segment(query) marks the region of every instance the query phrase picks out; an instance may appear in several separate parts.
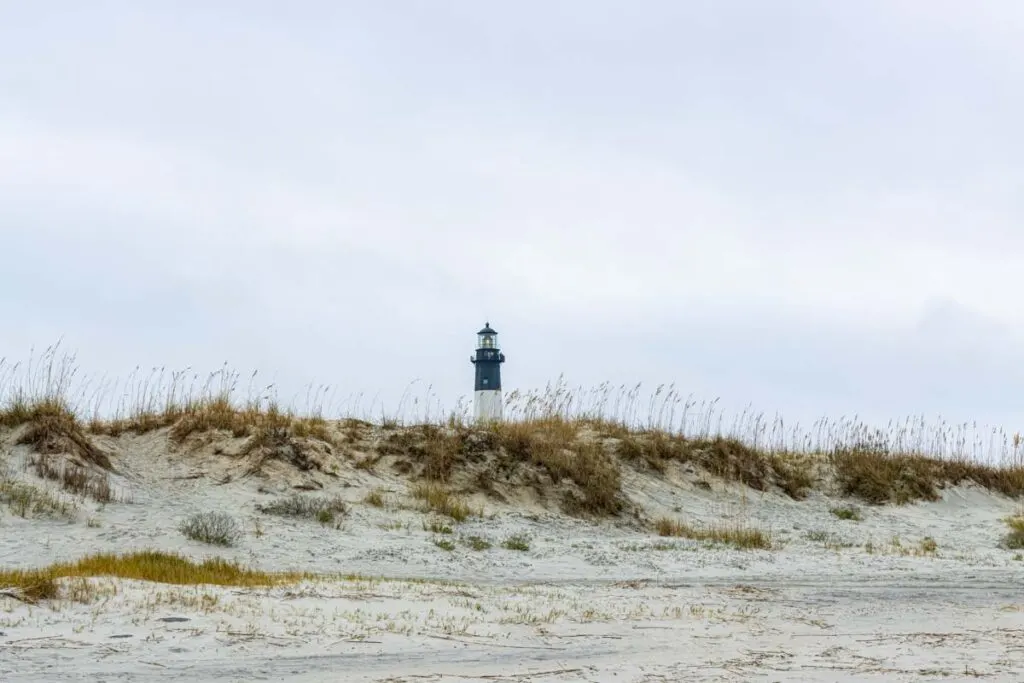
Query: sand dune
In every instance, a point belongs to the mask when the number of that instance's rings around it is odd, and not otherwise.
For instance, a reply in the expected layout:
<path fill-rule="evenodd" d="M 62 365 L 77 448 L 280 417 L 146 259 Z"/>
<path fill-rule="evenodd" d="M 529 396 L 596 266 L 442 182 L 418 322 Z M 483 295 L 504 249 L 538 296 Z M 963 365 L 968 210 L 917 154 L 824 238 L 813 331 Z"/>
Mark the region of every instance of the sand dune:
<path fill-rule="evenodd" d="M 316 467 L 246 451 L 237 438 L 210 433 L 176 445 L 165 430 L 92 438 L 110 458 L 111 472 L 87 465 L 109 481 L 117 501 L 104 504 L 60 490 L 59 482 L 39 479 L 30 463 L 39 457 L 14 428 L 4 436 L 5 481 L 25 484 L 67 501 L 65 512 L 16 514 L 9 504 L 0 518 L 0 559 L 4 568 L 33 568 L 94 553 L 155 549 L 197 558 L 222 557 L 265 571 L 297 570 L 315 575 L 295 584 L 265 588 L 171 585 L 106 577 L 64 581 L 62 597 L 36 604 L 0 597 L 0 680 L 381 681 L 765 681 L 1024 680 L 1024 560 L 999 544 L 1019 503 L 969 482 L 942 490 L 938 501 L 881 506 L 838 498 L 827 486 L 815 487 L 800 501 L 774 489 L 764 491 L 722 480 L 688 464 L 671 463 L 664 472 L 624 468 L 620 487 L 627 504 L 617 516 L 568 515 L 530 486 L 461 493 L 472 514 L 462 522 L 422 510 L 399 458 L 369 466 L 361 457 L 320 450 Z M 660 518 L 678 519 L 696 527 L 757 528 L 771 537 L 771 549 L 743 549 L 721 543 L 658 536 L 651 525 Z M 190 541 L 178 530 L 182 520 L 203 510 L 228 513 L 244 532 L 233 548 Z M 259 508 L 297 493 L 310 499 L 341 497 L 348 510 L 328 522 L 263 513 Z M 853 504 L 863 519 L 839 519 L 830 509 Z"/>

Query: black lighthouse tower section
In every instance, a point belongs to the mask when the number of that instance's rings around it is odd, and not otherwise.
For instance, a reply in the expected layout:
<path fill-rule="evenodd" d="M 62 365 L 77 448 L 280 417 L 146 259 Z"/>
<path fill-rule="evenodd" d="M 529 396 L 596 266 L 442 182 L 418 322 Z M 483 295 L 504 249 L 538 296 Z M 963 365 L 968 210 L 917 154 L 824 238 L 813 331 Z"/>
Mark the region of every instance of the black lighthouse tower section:
<path fill-rule="evenodd" d="M 500 352 L 497 342 L 497 332 L 491 328 L 488 322 L 478 333 L 478 346 L 475 357 L 471 357 L 471 361 L 475 366 L 475 391 L 496 391 L 501 389 L 500 364 L 505 362 L 505 355 Z"/>

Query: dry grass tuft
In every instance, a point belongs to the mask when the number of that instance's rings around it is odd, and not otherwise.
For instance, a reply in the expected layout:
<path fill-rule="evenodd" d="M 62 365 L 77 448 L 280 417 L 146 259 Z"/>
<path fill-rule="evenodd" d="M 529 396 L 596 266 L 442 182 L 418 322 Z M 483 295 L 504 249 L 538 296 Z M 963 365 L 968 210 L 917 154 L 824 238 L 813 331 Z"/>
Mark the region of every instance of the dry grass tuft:
<path fill-rule="evenodd" d="M 374 507 L 383 508 L 386 506 L 386 501 L 383 490 L 375 489 L 366 494 L 364 498 L 365 503 Z"/>
<path fill-rule="evenodd" d="M 295 438 L 313 439 L 329 443 L 333 443 L 333 439 L 330 433 L 328 423 L 325 419 L 319 416 L 303 418 L 292 417 L 290 426 L 292 434 Z"/>
<path fill-rule="evenodd" d="M 578 495 L 568 494 L 565 501 L 569 511 L 601 515 L 615 515 L 624 508 L 621 489 L 621 473 L 615 460 L 604 452 L 600 442 L 580 439 L 580 424 L 557 418 L 546 418 L 520 423 L 494 423 L 487 426 L 497 445 L 512 461 L 540 466 L 556 484 L 566 479 L 576 485 Z"/>
<path fill-rule="evenodd" d="M 458 430 L 454 432 L 444 431 L 440 428 L 430 425 L 424 425 L 419 428 L 423 439 L 423 445 L 419 453 L 413 453 L 422 459 L 422 472 L 424 477 L 431 481 L 447 482 L 451 477 L 454 467 L 460 459 L 465 459 L 468 453 L 470 442 L 469 432 L 465 430 Z"/>
<path fill-rule="evenodd" d="M 894 453 L 886 445 L 867 444 L 838 448 L 830 456 L 843 494 L 855 496 L 873 504 L 895 503 L 900 505 L 920 501 L 936 501 L 940 499 L 940 489 L 948 485 L 957 485 L 966 481 L 972 481 L 981 486 L 1014 497 L 1024 494 L 1024 467 L 998 467 L 957 460 L 945 460 L 912 453 Z"/>
<path fill-rule="evenodd" d="M 682 522 L 668 518 L 661 518 L 655 523 L 655 527 L 660 536 L 667 537 L 679 537 L 702 541 L 707 541 L 729 545 L 741 549 L 772 549 L 771 535 L 762 530 L 741 525 L 725 526 L 695 527 Z"/>
<path fill-rule="evenodd" d="M 472 428 L 457 424 L 445 426 L 423 425 L 391 430 L 376 447 L 381 455 L 403 455 L 415 465 L 421 477 L 431 483 L 449 484 L 457 474 L 475 468 L 473 483 L 480 491 L 493 494 L 494 481 L 512 481 L 518 472 L 525 481 L 538 485 L 537 472 L 545 474 L 556 484 L 566 481 L 575 485 L 565 498 L 566 509 L 572 512 L 599 514 L 616 514 L 623 508 L 618 465 L 614 458 L 605 454 L 599 444 L 579 440 L 579 424 L 553 418 L 532 420 L 528 422 L 498 422 Z"/>
<path fill-rule="evenodd" d="M 1016 550 L 1024 549 L 1024 517 L 1016 516 L 1005 519 L 1005 521 L 1010 530 L 1008 534 L 1003 538 L 1002 545 L 1004 548 Z"/>
<path fill-rule="evenodd" d="M 22 599 L 31 602 L 59 597 L 58 579 L 65 578 L 112 577 L 181 585 L 210 585 L 252 587 L 261 587 L 295 583 L 303 579 L 304 575 L 296 573 L 269 573 L 247 569 L 238 564 L 215 558 L 198 563 L 178 555 L 156 551 L 143 551 L 123 555 L 107 554 L 90 555 L 72 563 L 58 563 L 42 569 L 28 570 L 0 571 L 0 590 L 8 589 Z"/>
<path fill-rule="evenodd" d="M 77 508 L 73 502 L 40 488 L 24 483 L 6 479 L 0 479 L 0 503 L 6 504 L 13 514 L 26 519 L 31 515 L 36 516 L 74 520 L 77 514 Z"/>
<path fill-rule="evenodd" d="M 86 463 L 91 463 L 108 470 L 112 469 L 112 465 L 107 455 L 91 443 L 78 420 L 67 404 L 60 400 L 47 399 L 36 402 L 18 401 L 11 404 L 0 414 L 0 424 L 10 427 L 28 425 L 18 440 L 18 444 L 30 446 L 34 452 L 44 455 L 57 454 L 68 454 Z"/>
<path fill-rule="evenodd" d="M 327 421 L 320 416 L 298 417 L 290 412 L 282 411 L 274 402 L 264 406 L 255 402 L 242 406 L 235 406 L 226 394 L 195 403 L 165 415 L 163 421 L 173 424 L 168 435 L 175 443 L 182 443 L 193 434 L 215 431 L 229 432 L 233 438 L 249 438 L 242 450 L 242 455 L 258 454 L 262 460 L 275 459 L 289 462 L 301 470 L 313 469 L 318 465 L 309 458 L 303 440 L 316 440 L 330 445 L 334 443 Z"/>
<path fill-rule="evenodd" d="M 176 419 L 170 432 L 171 439 L 179 443 L 184 442 L 191 434 L 218 430 L 230 432 L 233 437 L 238 438 L 247 436 L 254 425 L 260 421 L 261 413 L 256 407 L 239 408 L 232 404 L 228 396 L 219 396 L 209 400 L 196 403 L 182 409 L 180 415 L 174 415 Z"/>
<path fill-rule="evenodd" d="M 773 484 L 795 499 L 802 499 L 813 485 L 812 460 L 808 455 L 784 452 L 772 453 L 751 448 L 737 439 L 724 437 L 704 438 L 689 438 L 655 430 L 633 432 L 623 427 L 613 431 L 618 441 L 618 451 L 621 458 L 634 464 L 639 464 L 657 472 L 664 472 L 669 462 L 695 463 L 714 475 L 728 481 L 736 481 L 760 491 L 766 491 Z"/>
<path fill-rule="evenodd" d="M 252 473 L 258 472 L 266 461 L 275 460 L 289 463 L 300 471 L 322 470 L 320 462 L 311 456 L 312 450 L 307 437 L 298 434 L 310 434 L 309 422 L 296 420 L 273 410 L 260 415 L 257 421 L 247 427 L 250 437 L 241 450 L 242 455 L 253 455 L 255 460 L 248 470 Z M 326 427 L 322 433 L 326 438 Z"/>
<path fill-rule="evenodd" d="M 11 398 L 0 412 L 0 426 L 12 428 L 36 421 L 44 417 L 65 415 L 72 416 L 72 412 L 65 402 L 60 398 L 46 397 L 38 399 L 30 399 L 20 392 Z"/>
<path fill-rule="evenodd" d="M 474 514 L 480 514 L 474 512 L 467 503 L 456 496 L 443 486 L 435 483 L 422 482 L 413 486 L 410 490 L 412 497 L 423 502 L 425 511 L 431 511 L 449 517 L 458 522 L 464 521 Z"/>
<path fill-rule="evenodd" d="M 58 482 L 64 490 L 77 495 L 91 498 L 97 502 L 104 503 L 115 502 L 115 496 L 108 476 L 104 473 L 93 473 L 86 468 L 72 463 L 57 463 L 47 455 L 39 455 L 27 461 L 29 465 L 40 478 Z"/>

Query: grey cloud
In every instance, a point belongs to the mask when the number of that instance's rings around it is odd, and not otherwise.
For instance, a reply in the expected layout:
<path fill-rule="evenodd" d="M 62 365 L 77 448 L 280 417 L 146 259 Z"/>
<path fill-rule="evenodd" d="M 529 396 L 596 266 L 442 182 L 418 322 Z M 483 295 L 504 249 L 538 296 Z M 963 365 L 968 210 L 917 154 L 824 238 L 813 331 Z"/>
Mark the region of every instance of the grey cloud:
<path fill-rule="evenodd" d="M 830 412 L 887 418 L 922 412 L 1013 423 L 1017 418 L 1023 324 L 1017 298 L 1021 182 L 1019 6 L 995 1 L 968 12 L 954 2 L 773 3 L 527 2 L 505 10 L 472 2 L 380 4 L 222 2 L 22 5 L 0 9 L 0 219 L 7 267 L 0 275 L 0 304 L 18 321 L 5 332 L 0 356 L 15 357 L 60 335 L 94 372 L 124 372 L 136 364 L 256 369 L 278 380 L 287 396 L 320 381 L 394 405 L 417 377 L 449 405 L 468 390 L 473 333 L 488 316 L 506 343 L 508 387 L 540 387 L 563 371 L 572 383 L 672 384 L 741 409 L 748 403 L 804 422 Z"/>

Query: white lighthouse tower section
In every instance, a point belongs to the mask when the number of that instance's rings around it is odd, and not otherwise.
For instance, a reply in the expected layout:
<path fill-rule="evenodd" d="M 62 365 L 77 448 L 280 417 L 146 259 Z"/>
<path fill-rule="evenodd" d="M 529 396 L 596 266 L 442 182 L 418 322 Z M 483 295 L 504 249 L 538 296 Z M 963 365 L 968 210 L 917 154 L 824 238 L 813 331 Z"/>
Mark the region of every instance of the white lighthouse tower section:
<path fill-rule="evenodd" d="M 502 421 L 503 417 L 503 399 L 501 390 L 476 390 L 474 396 L 474 414 L 476 422 Z"/>
<path fill-rule="evenodd" d="M 474 419 L 478 422 L 489 422 L 503 420 L 503 401 L 500 370 L 501 364 L 505 362 L 505 356 L 499 349 L 496 331 L 487 323 L 478 333 L 478 343 L 475 356 L 470 357 L 475 367 L 474 400 Z"/>

